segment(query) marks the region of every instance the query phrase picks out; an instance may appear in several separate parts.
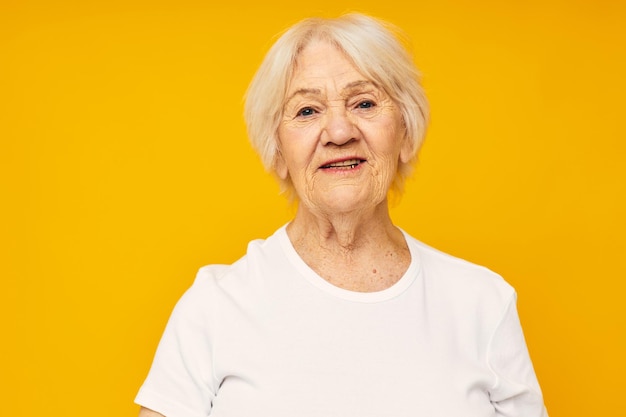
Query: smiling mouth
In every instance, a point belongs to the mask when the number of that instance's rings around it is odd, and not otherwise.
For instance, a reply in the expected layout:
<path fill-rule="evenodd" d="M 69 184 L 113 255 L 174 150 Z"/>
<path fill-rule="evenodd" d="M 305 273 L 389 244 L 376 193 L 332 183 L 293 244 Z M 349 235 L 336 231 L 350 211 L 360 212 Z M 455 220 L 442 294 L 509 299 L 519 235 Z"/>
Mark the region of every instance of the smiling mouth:
<path fill-rule="evenodd" d="M 360 159 L 351 159 L 343 161 L 335 162 L 319 167 L 322 169 L 353 169 L 362 163 L 367 161 Z"/>

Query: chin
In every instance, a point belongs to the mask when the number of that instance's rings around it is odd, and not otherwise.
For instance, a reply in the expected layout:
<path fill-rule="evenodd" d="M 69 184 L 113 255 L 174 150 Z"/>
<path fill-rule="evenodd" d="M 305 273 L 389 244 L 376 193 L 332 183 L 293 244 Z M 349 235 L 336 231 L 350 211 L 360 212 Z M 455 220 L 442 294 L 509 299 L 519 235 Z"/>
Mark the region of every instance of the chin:
<path fill-rule="evenodd" d="M 322 208 L 327 212 L 341 214 L 353 212 L 375 207 L 386 201 L 386 194 L 366 192 L 363 190 L 355 190 L 354 187 L 339 187 L 324 193 L 322 196 L 314 196 L 309 200 L 316 203 L 315 206 Z"/>

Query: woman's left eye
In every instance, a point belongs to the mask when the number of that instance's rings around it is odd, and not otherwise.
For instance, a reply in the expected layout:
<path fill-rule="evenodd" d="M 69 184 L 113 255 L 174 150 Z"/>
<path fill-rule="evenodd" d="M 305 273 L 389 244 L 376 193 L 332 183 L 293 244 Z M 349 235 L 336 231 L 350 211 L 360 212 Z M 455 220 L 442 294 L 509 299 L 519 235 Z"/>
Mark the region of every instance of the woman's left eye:
<path fill-rule="evenodd" d="M 363 101 L 358 104 L 357 107 L 361 109 L 368 109 L 374 107 L 375 105 L 372 101 L 366 100 L 368 101 Z"/>

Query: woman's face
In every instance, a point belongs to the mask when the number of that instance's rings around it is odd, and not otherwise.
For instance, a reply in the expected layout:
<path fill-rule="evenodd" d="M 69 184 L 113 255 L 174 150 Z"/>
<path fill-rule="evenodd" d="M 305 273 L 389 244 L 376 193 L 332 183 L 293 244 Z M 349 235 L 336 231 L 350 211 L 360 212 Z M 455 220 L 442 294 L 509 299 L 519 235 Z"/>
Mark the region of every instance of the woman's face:
<path fill-rule="evenodd" d="M 384 202 L 389 188 L 396 173 L 399 160 L 408 162 L 410 147 L 406 139 L 399 109 L 384 91 L 362 75 L 346 57 L 335 46 L 323 41 L 315 41 L 305 47 L 299 56 L 286 96 L 283 115 L 278 131 L 280 153 L 276 161 L 276 172 L 283 179 L 290 177 L 301 203 L 311 210 L 334 214 L 346 213 L 376 206 Z"/>

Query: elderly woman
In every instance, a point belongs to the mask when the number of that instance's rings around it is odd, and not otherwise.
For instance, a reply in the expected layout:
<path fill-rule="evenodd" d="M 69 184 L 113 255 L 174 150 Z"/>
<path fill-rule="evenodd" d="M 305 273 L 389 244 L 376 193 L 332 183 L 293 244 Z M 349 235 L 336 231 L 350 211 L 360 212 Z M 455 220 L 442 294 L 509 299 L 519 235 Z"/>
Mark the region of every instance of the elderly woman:
<path fill-rule="evenodd" d="M 306 19 L 289 29 L 270 50 L 249 88 L 245 109 L 249 135 L 263 161 L 298 202 L 296 217 L 267 239 L 250 242 L 246 255 L 233 265 L 212 265 L 200 269 L 195 282 L 175 307 L 159 346 L 150 372 L 135 401 L 142 406 L 140 416 L 192 417 L 209 416 L 328 417 L 394 417 L 411 416 L 472 417 L 505 416 L 536 417 L 547 416 L 516 312 L 516 293 L 503 279 L 491 271 L 432 249 L 403 232 L 390 219 L 387 200 L 390 190 L 399 190 L 417 155 L 424 134 L 428 109 L 412 60 L 389 25 L 362 15 L 352 14 L 333 19 Z"/>

